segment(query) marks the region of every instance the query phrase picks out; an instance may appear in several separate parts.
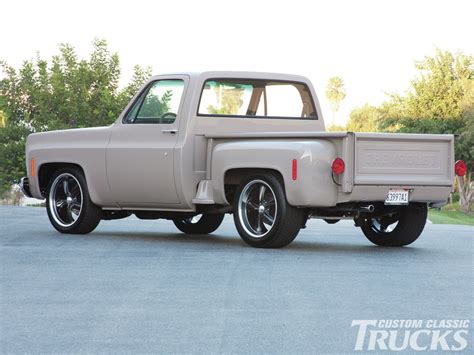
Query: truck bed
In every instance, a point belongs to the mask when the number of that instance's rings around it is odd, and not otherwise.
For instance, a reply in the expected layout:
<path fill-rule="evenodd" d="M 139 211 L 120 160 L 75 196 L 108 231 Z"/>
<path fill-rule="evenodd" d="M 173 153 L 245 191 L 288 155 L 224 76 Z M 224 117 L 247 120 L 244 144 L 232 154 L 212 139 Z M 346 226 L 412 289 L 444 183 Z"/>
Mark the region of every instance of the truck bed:
<path fill-rule="evenodd" d="M 454 178 L 454 136 L 445 134 L 364 133 L 344 132 L 251 132 L 241 133 L 230 133 L 208 134 L 204 136 L 209 139 L 267 139 L 289 138 L 302 139 L 327 139 L 336 145 L 338 154 L 345 162 L 346 168 L 339 181 L 341 185 L 341 192 L 352 192 L 355 186 L 417 186 L 450 187 Z"/>

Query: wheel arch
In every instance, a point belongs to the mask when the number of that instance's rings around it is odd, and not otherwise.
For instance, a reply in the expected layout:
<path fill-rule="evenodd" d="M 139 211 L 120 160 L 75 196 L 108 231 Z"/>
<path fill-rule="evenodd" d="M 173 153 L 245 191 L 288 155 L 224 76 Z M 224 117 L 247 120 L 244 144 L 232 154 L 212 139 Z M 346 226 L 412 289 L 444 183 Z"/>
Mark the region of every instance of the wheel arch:
<path fill-rule="evenodd" d="M 84 172 L 84 170 L 79 164 L 67 162 L 49 162 L 41 164 L 38 168 L 38 182 L 40 191 L 43 197 L 46 197 L 46 191 L 49 183 L 54 173 L 60 169 L 67 168 L 76 168 L 80 170 L 84 176 L 87 183 L 87 178 Z"/>
<path fill-rule="evenodd" d="M 235 191 L 240 184 L 249 177 L 253 175 L 261 174 L 270 173 L 276 176 L 280 182 L 286 195 L 285 182 L 282 173 L 279 169 L 273 168 L 251 168 L 241 167 L 239 168 L 230 168 L 224 171 L 224 192 L 226 200 L 229 204 L 233 204 L 234 195 Z"/>

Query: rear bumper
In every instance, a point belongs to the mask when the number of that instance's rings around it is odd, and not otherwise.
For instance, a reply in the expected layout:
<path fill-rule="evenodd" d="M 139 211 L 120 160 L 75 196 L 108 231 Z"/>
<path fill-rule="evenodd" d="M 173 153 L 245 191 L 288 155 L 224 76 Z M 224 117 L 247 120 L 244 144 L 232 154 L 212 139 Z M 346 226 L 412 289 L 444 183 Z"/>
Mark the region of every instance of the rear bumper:
<path fill-rule="evenodd" d="M 409 199 L 410 202 L 421 202 L 445 204 L 448 199 L 452 189 L 452 186 L 436 186 L 392 185 L 385 186 L 369 185 L 358 185 L 353 187 L 352 193 L 339 193 L 338 203 L 349 202 L 363 202 L 385 201 L 388 192 L 390 188 L 407 188 L 410 190 Z"/>
<path fill-rule="evenodd" d="M 32 197 L 30 190 L 29 180 L 28 177 L 24 177 L 20 179 L 19 185 L 22 192 L 26 197 Z"/>

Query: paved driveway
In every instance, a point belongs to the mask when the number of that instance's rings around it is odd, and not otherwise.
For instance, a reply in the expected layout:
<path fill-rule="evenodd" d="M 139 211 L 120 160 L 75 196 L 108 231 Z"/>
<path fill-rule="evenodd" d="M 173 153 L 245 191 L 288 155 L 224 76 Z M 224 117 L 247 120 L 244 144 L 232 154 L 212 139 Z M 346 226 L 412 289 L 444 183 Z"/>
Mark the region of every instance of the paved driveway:
<path fill-rule="evenodd" d="M 314 352 L 348 353 L 354 350 L 359 327 L 351 327 L 352 320 L 416 319 L 420 320 L 473 319 L 473 227 L 429 224 L 420 238 L 413 246 L 397 249 L 374 247 L 349 220 L 333 225 L 311 220 L 292 245 L 282 250 L 264 250 L 247 247 L 239 238 L 229 216 L 215 234 L 210 236 L 184 236 L 169 221 L 141 221 L 134 218 L 102 222 L 94 233 L 86 236 L 57 234 L 50 225 L 44 208 L 0 207 L 0 352 L 96 352 L 119 353 L 125 352 L 266 353 Z M 472 330 L 469 331 L 467 349 L 473 350 Z"/>

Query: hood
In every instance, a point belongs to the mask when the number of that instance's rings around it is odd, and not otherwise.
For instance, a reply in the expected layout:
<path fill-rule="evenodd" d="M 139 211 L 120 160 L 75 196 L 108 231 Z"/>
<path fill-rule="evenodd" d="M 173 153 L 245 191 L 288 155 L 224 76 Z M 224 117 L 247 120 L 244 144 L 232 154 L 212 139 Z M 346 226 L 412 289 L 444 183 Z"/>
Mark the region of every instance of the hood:
<path fill-rule="evenodd" d="M 97 142 L 107 143 L 111 132 L 111 126 L 107 126 L 105 127 L 99 127 L 83 128 L 60 130 L 43 132 L 30 134 L 27 139 L 27 144 L 56 143 L 60 143 L 69 144 L 90 142 L 99 143 Z"/>

